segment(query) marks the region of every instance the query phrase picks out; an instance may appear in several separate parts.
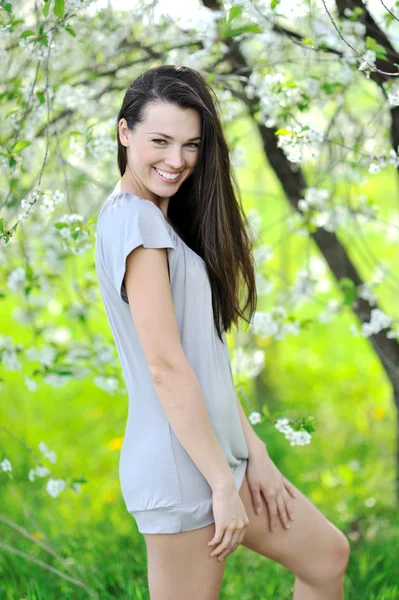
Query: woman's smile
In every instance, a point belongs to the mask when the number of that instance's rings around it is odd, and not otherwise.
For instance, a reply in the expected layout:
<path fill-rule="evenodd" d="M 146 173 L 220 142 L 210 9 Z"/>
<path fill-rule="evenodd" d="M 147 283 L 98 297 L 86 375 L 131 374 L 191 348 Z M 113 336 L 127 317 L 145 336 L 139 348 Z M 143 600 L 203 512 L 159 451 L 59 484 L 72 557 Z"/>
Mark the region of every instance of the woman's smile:
<path fill-rule="evenodd" d="M 166 171 L 160 169 L 156 167 L 153 167 L 155 171 L 159 178 L 168 183 L 175 183 L 179 181 L 181 177 L 180 177 L 183 171 L 177 172 L 178 173 L 173 173 Z"/>

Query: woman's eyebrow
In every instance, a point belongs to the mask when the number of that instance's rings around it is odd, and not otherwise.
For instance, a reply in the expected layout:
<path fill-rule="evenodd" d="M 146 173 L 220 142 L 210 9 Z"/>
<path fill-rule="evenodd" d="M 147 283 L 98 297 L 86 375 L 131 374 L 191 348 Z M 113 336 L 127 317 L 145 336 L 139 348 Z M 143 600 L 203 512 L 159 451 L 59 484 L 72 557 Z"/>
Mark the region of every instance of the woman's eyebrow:
<path fill-rule="evenodd" d="M 149 135 L 154 135 L 152 134 L 159 135 L 160 135 L 168 139 L 173 140 L 173 137 L 170 136 L 166 134 L 159 132 L 148 132 Z M 189 141 L 200 140 L 201 138 L 201 136 L 196 136 L 198 137 L 189 138 L 188 142 Z"/>

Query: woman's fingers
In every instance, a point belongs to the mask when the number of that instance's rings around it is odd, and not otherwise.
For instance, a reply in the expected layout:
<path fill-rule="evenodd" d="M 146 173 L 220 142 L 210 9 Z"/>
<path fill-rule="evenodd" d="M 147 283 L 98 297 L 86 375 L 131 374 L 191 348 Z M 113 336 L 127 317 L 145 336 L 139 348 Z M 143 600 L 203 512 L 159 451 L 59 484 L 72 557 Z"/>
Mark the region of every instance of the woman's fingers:
<path fill-rule="evenodd" d="M 244 525 L 238 529 L 227 528 L 223 537 L 220 544 L 211 552 L 210 557 L 217 556 L 219 560 L 223 559 L 227 555 L 232 553 L 241 543 L 244 539 L 247 525 Z"/>
<path fill-rule="evenodd" d="M 240 543 L 242 530 L 238 530 L 233 533 L 229 547 L 223 552 L 218 556 L 219 560 L 224 558 L 229 554 L 233 553 Z"/>
<path fill-rule="evenodd" d="M 251 492 L 254 509 L 257 514 L 261 514 L 262 505 L 262 501 L 260 488 L 256 488 L 258 489 L 252 489 Z"/>
<path fill-rule="evenodd" d="M 270 531 L 274 531 L 276 527 L 278 513 L 276 501 L 277 494 L 271 490 L 266 490 L 263 495 L 264 495 L 268 510 L 269 518 L 269 527 Z"/>
<path fill-rule="evenodd" d="M 265 490 L 263 494 L 265 498 L 269 515 L 269 527 L 270 531 L 274 531 L 277 525 L 277 518 L 279 518 L 284 528 L 289 529 L 289 520 L 293 514 L 292 504 L 284 487 L 280 491 L 276 492 L 271 490 Z"/>
<path fill-rule="evenodd" d="M 211 552 L 210 556 L 212 557 L 221 553 L 229 546 L 232 538 L 233 532 L 233 530 L 226 528 L 223 536 L 219 545 Z"/>
<path fill-rule="evenodd" d="M 289 521 L 287 513 L 286 506 L 283 496 L 283 494 L 279 494 L 276 499 L 276 502 L 279 515 L 284 528 L 288 529 L 290 528 Z"/>

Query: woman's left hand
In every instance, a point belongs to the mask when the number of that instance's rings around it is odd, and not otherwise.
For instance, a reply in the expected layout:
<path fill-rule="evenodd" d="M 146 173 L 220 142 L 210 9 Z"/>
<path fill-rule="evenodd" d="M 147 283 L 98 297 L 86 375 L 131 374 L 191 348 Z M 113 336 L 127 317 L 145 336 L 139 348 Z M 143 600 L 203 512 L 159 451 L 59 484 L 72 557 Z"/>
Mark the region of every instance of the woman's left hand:
<path fill-rule="evenodd" d="M 289 529 L 289 519 L 294 519 L 293 503 L 292 498 L 296 498 L 296 493 L 295 489 L 292 485 L 282 474 L 270 458 L 265 447 L 265 450 L 249 457 L 247 469 L 247 478 L 252 497 L 254 507 L 256 514 L 261 514 L 262 508 L 262 495 L 266 503 L 269 515 L 269 525 L 270 531 L 275 531 L 278 515 L 285 528 Z"/>

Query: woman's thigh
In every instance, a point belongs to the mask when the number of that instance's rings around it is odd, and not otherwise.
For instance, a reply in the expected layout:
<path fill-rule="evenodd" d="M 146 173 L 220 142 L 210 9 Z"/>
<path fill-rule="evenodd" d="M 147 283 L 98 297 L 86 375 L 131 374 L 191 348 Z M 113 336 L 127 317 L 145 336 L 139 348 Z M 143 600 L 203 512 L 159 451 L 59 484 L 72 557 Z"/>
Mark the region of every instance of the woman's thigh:
<path fill-rule="evenodd" d="M 271 532 L 269 528 L 269 520 L 266 502 L 262 496 L 262 511 L 260 515 L 255 513 L 246 474 L 239 492 L 249 519 L 249 523 L 242 545 L 266 557 L 278 562 L 286 567 L 303 580 L 315 585 L 324 583 L 337 577 L 345 572 L 348 560 L 350 545 L 345 535 L 335 526 L 294 486 L 297 494 L 296 498 L 292 498 L 293 511 L 295 516 L 294 520 L 288 520 L 290 528 L 286 530 L 278 517 L 275 530 Z"/>
<path fill-rule="evenodd" d="M 172 534 L 144 534 L 147 547 L 148 571 L 148 580 L 151 600 L 219 600 L 222 585 L 225 562 L 209 556 L 213 549 L 206 544 L 213 538 L 215 531 L 215 523 L 195 530 Z"/>

